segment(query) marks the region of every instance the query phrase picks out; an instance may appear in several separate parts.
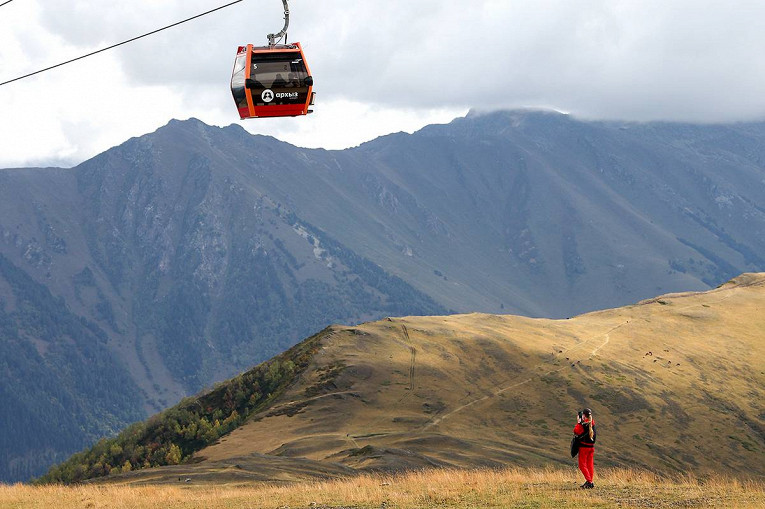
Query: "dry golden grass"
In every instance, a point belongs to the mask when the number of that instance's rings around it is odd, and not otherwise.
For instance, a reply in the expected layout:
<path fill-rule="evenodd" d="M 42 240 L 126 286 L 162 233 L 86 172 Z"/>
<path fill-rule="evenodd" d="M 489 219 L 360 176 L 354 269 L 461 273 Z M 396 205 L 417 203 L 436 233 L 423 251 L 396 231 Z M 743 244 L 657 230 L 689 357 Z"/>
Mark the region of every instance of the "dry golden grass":
<path fill-rule="evenodd" d="M 0 508 L 76 508 L 153 509 L 208 508 L 212 509 L 251 508 L 343 508 L 352 507 L 365 508 L 394 507 L 399 508 L 582 507 L 723 507 L 756 508 L 765 507 L 765 486 L 762 482 L 718 478 L 704 481 L 689 477 L 662 478 L 646 471 L 605 470 L 596 479 L 597 488 L 581 491 L 576 470 L 532 470 L 511 469 L 507 470 L 428 470 L 394 476 L 384 475 L 367 475 L 327 482 L 312 482 L 277 486 L 265 484 L 230 486 L 225 485 L 143 486 L 107 485 L 33 487 L 24 485 L 0 486 Z"/>

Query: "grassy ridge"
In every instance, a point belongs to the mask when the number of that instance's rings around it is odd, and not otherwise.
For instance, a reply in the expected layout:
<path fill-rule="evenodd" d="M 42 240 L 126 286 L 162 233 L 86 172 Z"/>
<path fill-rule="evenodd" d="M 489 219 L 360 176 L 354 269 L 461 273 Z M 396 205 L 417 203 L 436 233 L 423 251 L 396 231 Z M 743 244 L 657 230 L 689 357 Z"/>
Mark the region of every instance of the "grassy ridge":
<path fill-rule="evenodd" d="M 425 468 L 501 468 L 508 465 L 530 468 L 571 465 L 567 452 L 574 412 L 585 405 L 594 409 L 600 430 L 598 465 L 710 476 L 720 473 L 765 478 L 762 461 L 763 372 L 752 361 L 763 356 L 765 274 L 748 274 L 710 293 L 665 295 L 630 307 L 593 313 L 566 320 L 544 320 L 482 314 L 394 318 L 352 327 L 332 327 L 293 349 L 198 398 L 191 399 L 54 469 L 43 481 L 69 483 L 106 475 L 111 483 L 176 483 L 181 475 L 199 484 L 214 479 L 223 484 L 279 480 L 292 482 L 369 471 L 415 471 Z M 110 475 L 142 468 L 125 476 Z M 177 465 L 148 471 L 145 467 Z"/>
<path fill-rule="evenodd" d="M 0 506 L 12 508 L 45 508 L 54 506 L 63 509 L 86 507 L 179 509 L 201 507 L 213 509 L 229 509 L 243 507 L 277 507 L 370 508 L 389 507 L 404 508 L 533 507 L 543 508 L 578 507 L 723 507 L 755 508 L 765 506 L 765 486 L 762 482 L 720 478 L 701 480 L 686 476 L 662 477 L 645 471 L 625 470 L 603 470 L 596 478 L 596 490 L 580 490 L 578 472 L 573 468 L 565 470 L 435 470 L 415 472 L 397 476 L 367 475 L 327 482 L 316 482 L 278 486 L 263 484 L 231 486 L 214 485 L 152 486 L 25 486 L 0 486 Z"/>
<path fill-rule="evenodd" d="M 90 449 L 74 455 L 64 463 L 53 467 L 36 483 L 73 483 L 139 469 L 179 464 L 190 458 L 193 453 L 203 448 L 242 424 L 251 414 L 264 408 L 293 381 L 295 376 L 307 367 L 325 331 L 322 331 L 280 355 L 259 365 L 243 374 L 217 386 L 212 390 L 198 397 L 184 399 L 181 403 L 153 417 L 147 421 L 133 424 L 115 438 L 102 440 Z"/>
<path fill-rule="evenodd" d="M 299 382 L 290 387 L 273 407 L 198 454 L 211 464 L 239 465 L 246 454 L 256 454 L 261 464 L 241 465 L 255 471 L 268 465 L 271 458 L 314 461 L 317 465 L 336 463 L 358 470 L 415 470 L 428 467 L 495 468 L 512 465 L 528 468 L 570 464 L 567 452 L 576 409 L 593 408 L 599 427 L 598 463 L 602 466 L 681 473 L 765 476 L 763 423 L 765 374 L 755 360 L 765 357 L 765 274 L 749 274 L 711 292 L 663 296 L 628 307 L 587 314 L 567 320 L 545 320 L 481 314 L 394 318 L 348 328 L 339 326 Z M 317 396 L 312 391 L 335 366 L 345 366 Z"/>

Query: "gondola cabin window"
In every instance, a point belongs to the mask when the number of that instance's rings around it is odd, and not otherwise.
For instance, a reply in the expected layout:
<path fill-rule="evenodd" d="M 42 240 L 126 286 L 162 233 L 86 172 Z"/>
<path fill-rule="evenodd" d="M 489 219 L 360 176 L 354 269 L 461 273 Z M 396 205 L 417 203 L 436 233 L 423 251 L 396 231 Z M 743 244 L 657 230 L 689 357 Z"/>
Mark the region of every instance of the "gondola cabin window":
<path fill-rule="evenodd" d="M 299 54 L 277 53 L 272 55 L 253 53 L 250 75 L 254 81 L 253 88 L 258 88 L 262 89 L 269 88 L 273 89 L 276 88 L 308 86 L 304 83 L 307 74 L 303 61 Z"/>
<path fill-rule="evenodd" d="M 247 100 L 245 92 L 245 80 L 246 54 L 241 54 L 236 58 L 232 76 L 231 87 L 233 96 L 238 109 L 241 108 L 247 109 Z"/>

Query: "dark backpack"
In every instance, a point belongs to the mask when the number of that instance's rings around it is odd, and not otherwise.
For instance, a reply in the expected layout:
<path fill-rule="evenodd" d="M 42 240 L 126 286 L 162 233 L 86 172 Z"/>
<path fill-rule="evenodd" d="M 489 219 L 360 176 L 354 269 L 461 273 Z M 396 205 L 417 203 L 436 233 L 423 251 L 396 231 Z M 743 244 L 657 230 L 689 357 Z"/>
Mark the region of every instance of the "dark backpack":
<path fill-rule="evenodd" d="M 578 437 L 579 436 L 575 435 L 572 437 L 571 446 L 571 450 L 570 448 L 571 456 L 572 458 L 576 456 L 578 454 L 579 450 L 579 442 Z"/>

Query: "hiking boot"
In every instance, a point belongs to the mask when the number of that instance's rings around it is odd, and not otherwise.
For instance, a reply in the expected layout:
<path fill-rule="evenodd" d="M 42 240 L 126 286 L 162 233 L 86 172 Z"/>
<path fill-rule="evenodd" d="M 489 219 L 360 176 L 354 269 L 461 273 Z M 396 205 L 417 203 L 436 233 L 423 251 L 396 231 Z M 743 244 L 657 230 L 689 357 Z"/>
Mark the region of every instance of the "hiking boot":
<path fill-rule="evenodd" d="M 585 483 L 585 489 L 593 489 L 594 487 L 594 483 L 590 481 L 589 481 Z"/>

